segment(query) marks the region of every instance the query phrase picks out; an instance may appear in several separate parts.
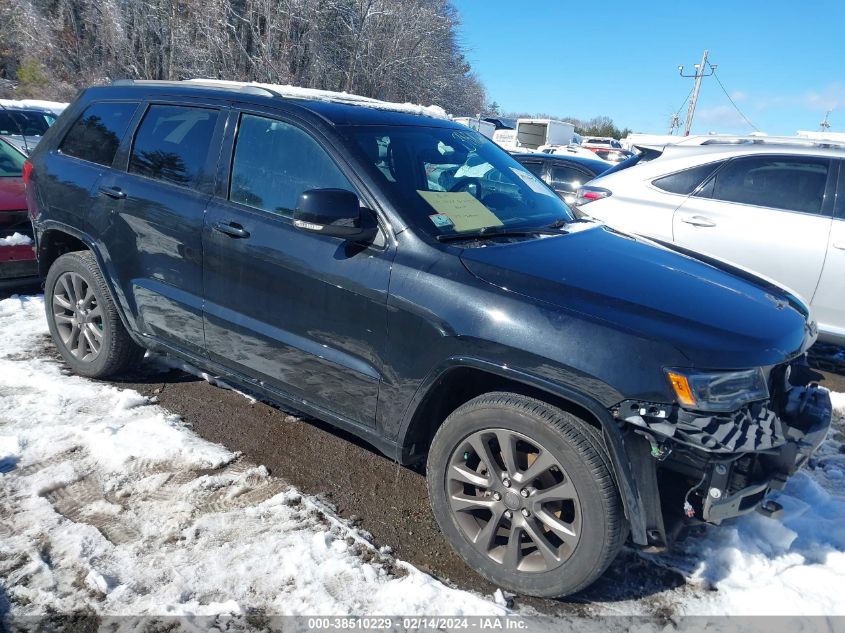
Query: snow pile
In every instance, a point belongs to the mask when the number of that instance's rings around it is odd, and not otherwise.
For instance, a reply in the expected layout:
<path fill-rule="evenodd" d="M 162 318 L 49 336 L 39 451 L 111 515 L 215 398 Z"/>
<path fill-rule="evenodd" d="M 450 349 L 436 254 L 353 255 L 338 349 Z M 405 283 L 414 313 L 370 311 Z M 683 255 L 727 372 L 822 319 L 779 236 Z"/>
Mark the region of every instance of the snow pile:
<path fill-rule="evenodd" d="M 41 109 L 50 111 L 57 115 L 61 113 L 69 104 L 65 102 L 58 102 L 32 99 L 16 100 L 0 99 L 0 106 L 7 108 L 17 108 L 21 109 L 28 108 Z"/>
<path fill-rule="evenodd" d="M 14 232 L 12 235 L 0 238 L 0 246 L 10 246 L 29 245 L 33 244 L 33 240 L 29 236 Z"/>
<path fill-rule="evenodd" d="M 345 92 L 338 92 L 287 85 L 271 84 L 255 82 L 241 82 L 222 80 L 197 78 L 188 80 L 199 84 L 214 85 L 225 87 L 245 87 L 250 86 L 266 89 L 288 98 L 325 101 L 342 103 L 398 112 L 403 112 L 443 119 L 450 119 L 443 107 L 432 105 L 426 106 L 410 103 L 398 103 L 388 102 Z"/>
<path fill-rule="evenodd" d="M 845 454 L 841 453 L 842 442 L 831 438 L 837 431 L 833 430 L 813 458 L 810 465 L 790 479 L 784 491 L 771 497 L 783 505 L 785 511 L 782 522 L 751 514 L 715 527 L 708 527 L 706 537 L 691 537 L 680 546 L 681 550 L 654 559 L 681 572 L 693 583 L 706 590 L 686 594 L 678 610 L 686 614 L 779 615 L 845 615 Z M 841 431 L 845 425 L 845 393 L 830 393 L 834 409 L 834 425 Z"/>
<path fill-rule="evenodd" d="M 50 359 L 42 297 L 14 297 L 0 301 L 0 583 L 13 615 L 90 611 L 105 614 L 196 615 L 243 612 L 254 609 L 269 614 L 506 614 L 495 602 L 453 589 L 374 548 L 364 534 L 348 526 L 317 500 L 301 495 L 265 469 L 193 434 L 180 419 L 136 393 L 67 374 L 60 363 Z"/>

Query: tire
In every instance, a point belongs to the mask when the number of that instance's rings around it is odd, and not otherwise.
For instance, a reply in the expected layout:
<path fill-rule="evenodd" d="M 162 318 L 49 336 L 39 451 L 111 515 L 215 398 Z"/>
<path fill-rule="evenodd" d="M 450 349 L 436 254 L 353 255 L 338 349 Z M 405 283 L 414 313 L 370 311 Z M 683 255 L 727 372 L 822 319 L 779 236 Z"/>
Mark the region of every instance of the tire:
<path fill-rule="evenodd" d="M 141 360 L 144 350 L 133 341 L 124 327 L 94 256 L 90 251 L 77 251 L 64 254 L 57 258 L 50 268 L 45 281 L 45 309 L 51 337 L 65 361 L 76 374 L 94 378 L 104 378 L 118 374 Z"/>
<path fill-rule="evenodd" d="M 460 556 L 478 573 L 503 588 L 523 594 L 541 597 L 562 597 L 583 590 L 601 576 L 618 553 L 629 533 L 620 498 L 600 433 L 582 419 L 535 399 L 511 393 L 488 393 L 471 400 L 454 411 L 439 428 L 430 447 L 427 465 L 427 481 L 433 512 L 443 534 Z M 506 462 L 502 446 L 509 446 L 510 464 Z"/>

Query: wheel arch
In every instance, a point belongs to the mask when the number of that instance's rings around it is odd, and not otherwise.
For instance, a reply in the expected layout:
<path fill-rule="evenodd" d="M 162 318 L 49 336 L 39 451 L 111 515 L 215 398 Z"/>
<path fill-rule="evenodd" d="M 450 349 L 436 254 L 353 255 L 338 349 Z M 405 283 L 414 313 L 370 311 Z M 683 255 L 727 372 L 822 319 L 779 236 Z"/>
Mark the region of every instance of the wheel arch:
<path fill-rule="evenodd" d="M 621 495 L 625 514 L 631 526 L 631 535 L 634 542 L 643 545 L 648 544 L 644 504 L 634 477 L 622 430 L 605 407 L 591 396 L 567 386 L 559 384 L 531 374 L 479 359 L 462 357 L 450 359 L 432 372 L 419 389 L 409 406 L 397 440 L 398 461 L 411 465 L 425 458 L 434 434 L 449 414 L 462 404 L 484 393 L 496 391 L 506 391 L 536 398 L 579 417 L 600 430 L 611 463 L 612 471 Z"/>
<path fill-rule="evenodd" d="M 116 308 L 121 321 L 132 339 L 137 343 L 144 345 L 136 330 L 124 297 L 118 290 L 115 285 L 105 258 L 92 237 L 72 227 L 51 221 L 39 226 L 36 232 L 37 246 L 37 255 L 39 275 L 43 283 L 51 266 L 61 255 L 71 252 L 85 250 L 91 252 L 104 278 L 110 297 Z"/>

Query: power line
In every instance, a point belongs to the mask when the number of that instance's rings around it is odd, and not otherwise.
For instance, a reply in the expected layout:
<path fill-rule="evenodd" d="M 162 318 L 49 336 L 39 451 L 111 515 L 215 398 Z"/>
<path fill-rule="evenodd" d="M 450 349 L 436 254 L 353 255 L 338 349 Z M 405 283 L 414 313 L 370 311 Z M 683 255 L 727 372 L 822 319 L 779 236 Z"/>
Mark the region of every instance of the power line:
<path fill-rule="evenodd" d="M 760 132 L 759 128 L 756 127 L 740 109 L 731 97 L 718 76 L 715 71 L 715 67 L 711 64 L 712 74 L 716 80 L 723 92 L 737 112 L 747 124 L 755 130 L 755 131 Z"/>

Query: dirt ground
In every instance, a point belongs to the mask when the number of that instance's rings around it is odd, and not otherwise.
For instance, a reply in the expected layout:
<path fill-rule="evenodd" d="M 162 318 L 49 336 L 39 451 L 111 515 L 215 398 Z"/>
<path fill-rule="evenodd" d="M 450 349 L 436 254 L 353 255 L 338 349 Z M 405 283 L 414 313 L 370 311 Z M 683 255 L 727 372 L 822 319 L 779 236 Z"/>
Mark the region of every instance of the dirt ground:
<path fill-rule="evenodd" d="M 157 397 L 161 405 L 178 414 L 202 437 L 243 453 L 248 460 L 263 465 L 306 493 L 321 496 L 334 505 L 341 515 L 371 533 L 377 545 L 391 545 L 396 556 L 460 588 L 491 594 L 496 588 L 471 570 L 452 550 L 442 537 L 430 511 L 424 475 L 418 470 L 401 467 L 353 436 L 319 421 L 300 418 L 260 402 L 251 403 L 240 394 L 213 386 L 203 380 L 178 370 L 162 373 L 157 366 L 146 363 L 124 381 L 112 383 L 123 388 L 133 388 L 145 395 Z M 626 550 L 599 581 L 585 592 L 562 601 L 520 598 L 521 603 L 546 613 L 578 613 L 591 603 L 600 602 L 606 606 L 619 601 L 646 599 L 668 589 L 681 587 L 685 582 L 680 575 L 655 565 Z M 837 391 L 845 391 L 845 376 L 825 373 L 822 385 Z M 659 600 L 652 606 L 660 610 Z"/>

